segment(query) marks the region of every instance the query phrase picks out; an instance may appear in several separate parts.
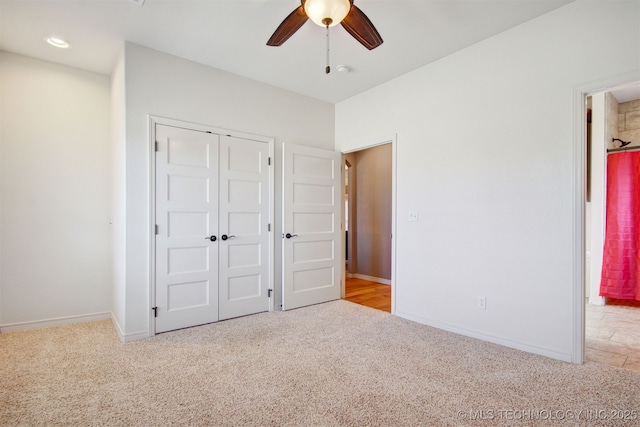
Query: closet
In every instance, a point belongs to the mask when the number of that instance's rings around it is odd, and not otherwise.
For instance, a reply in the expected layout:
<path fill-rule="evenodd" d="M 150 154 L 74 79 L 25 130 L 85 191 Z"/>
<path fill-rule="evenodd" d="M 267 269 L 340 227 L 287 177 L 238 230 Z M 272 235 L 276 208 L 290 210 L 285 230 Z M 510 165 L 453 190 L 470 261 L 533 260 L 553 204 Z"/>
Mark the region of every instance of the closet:
<path fill-rule="evenodd" d="M 153 191 L 155 211 L 155 299 L 153 309 L 157 333 L 270 310 L 270 271 L 272 179 L 269 142 L 197 129 L 154 123 L 152 127 L 155 135 L 155 187 Z"/>

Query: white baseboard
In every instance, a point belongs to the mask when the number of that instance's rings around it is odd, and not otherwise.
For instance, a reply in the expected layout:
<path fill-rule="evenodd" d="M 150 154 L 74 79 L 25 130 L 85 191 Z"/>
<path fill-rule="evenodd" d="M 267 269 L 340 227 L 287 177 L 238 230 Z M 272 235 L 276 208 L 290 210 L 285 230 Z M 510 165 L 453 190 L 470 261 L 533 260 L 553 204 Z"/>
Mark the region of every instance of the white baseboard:
<path fill-rule="evenodd" d="M 38 329 L 50 327 L 84 322 L 107 319 L 111 318 L 111 312 L 102 312 L 100 313 L 95 313 L 83 315 L 70 316 L 34 321 L 20 322 L 0 325 L 0 333 L 4 333 L 18 331 Z"/>
<path fill-rule="evenodd" d="M 125 335 L 122 328 L 120 324 L 113 313 L 111 313 L 111 317 L 112 323 L 121 342 L 125 342 Z"/>
<path fill-rule="evenodd" d="M 125 343 L 145 339 L 150 337 L 148 331 L 142 331 L 133 333 L 125 334 L 120 324 L 113 313 L 111 315 L 111 319 L 117 334 L 121 342 Z"/>
<path fill-rule="evenodd" d="M 602 306 L 605 305 L 605 301 L 604 297 L 599 296 L 597 297 L 590 297 L 589 300 L 589 304 L 594 305 Z"/>
<path fill-rule="evenodd" d="M 370 276 L 357 273 L 349 274 L 348 272 L 347 277 L 351 278 L 355 278 L 369 281 L 374 282 L 385 285 L 392 285 L 391 280 L 387 279 Z"/>
<path fill-rule="evenodd" d="M 473 331 L 452 326 L 451 325 L 432 321 L 428 319 L 410 314 L 396 311 L 394 314 L 399 317 L 425 325 L 461 335 L 470 337 L 530 353 L 536 354 L 565 362 L 573 363 L 571 354 L 560 353 L 556 351 L 519 342 L 504 339 L 493 336 L 480 333 Z"/>

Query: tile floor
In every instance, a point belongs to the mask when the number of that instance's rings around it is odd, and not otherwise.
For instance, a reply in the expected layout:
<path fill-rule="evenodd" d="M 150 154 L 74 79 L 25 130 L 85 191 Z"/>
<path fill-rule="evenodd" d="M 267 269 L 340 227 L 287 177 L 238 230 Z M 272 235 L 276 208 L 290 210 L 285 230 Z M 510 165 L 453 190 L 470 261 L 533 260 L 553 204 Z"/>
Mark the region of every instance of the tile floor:
<path fill-rule="evenodd" d="M 598 363 L 640 372 L 640 307 L 636 307 L 620 305 L 607 305 L 601 306 L 586 304 L 586 334 L 585 363 Z"/>

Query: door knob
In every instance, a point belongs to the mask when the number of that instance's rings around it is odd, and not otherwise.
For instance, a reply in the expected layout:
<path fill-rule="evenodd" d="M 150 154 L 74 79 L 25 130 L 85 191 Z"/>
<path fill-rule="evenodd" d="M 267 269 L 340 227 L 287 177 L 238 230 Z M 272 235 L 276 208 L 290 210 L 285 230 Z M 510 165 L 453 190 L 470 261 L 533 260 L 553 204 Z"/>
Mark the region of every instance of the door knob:
<path fill-rule="evenodd" d="M 225 241 L 228 239 L 230 239 L 236 237 L 235 235 L 231 235 L 227 236 L 226 234 L 223 234 L 221 237 L 222 240 Z"/>
<path fill-rule="evenodd" d="M 209 240 L 213 242 L 215 242 L 217 239 L 215 235 L 211 235 L 210 237 L 205 237 L 205 240 Z"/>
<path fill-rule="evenodd" d="M 292 234 L 288 233 L 284 236 L 288 239 L 290 239 L 291 237 L 295 237 L 298 235 L 296 234 Z"/>

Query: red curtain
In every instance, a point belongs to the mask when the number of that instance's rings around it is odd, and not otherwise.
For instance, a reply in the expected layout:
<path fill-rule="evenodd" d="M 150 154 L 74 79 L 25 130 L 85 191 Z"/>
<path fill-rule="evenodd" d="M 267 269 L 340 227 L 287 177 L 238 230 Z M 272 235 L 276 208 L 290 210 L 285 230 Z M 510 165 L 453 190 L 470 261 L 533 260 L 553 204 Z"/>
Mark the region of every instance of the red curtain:
<path fill-rule="evenodd" d="M 603 262 L 600 289 L 600 295 L 617 299 L 640 300 L 640 151 L 609 154 L 607 158 L 607 194 L 606 227 Z"/>

